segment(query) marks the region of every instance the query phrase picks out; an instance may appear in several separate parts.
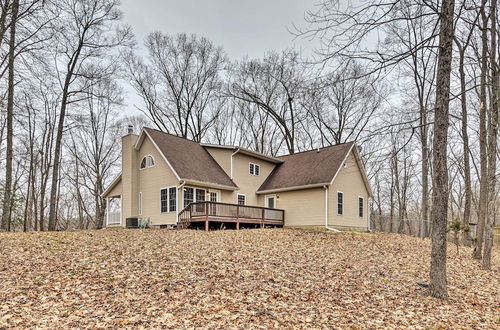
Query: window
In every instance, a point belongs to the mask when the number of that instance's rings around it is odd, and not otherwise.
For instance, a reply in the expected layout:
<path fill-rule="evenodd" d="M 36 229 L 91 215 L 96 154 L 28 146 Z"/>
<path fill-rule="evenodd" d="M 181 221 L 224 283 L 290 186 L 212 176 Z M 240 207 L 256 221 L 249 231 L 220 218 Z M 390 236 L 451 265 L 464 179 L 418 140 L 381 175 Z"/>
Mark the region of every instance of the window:
<path fill-rule="evenodd" d="M 194 201 L 194 189 L 189 187 L 185 187 L 184 190 L 184 204 L 183 202 L 184 207 L 185 207 L 191 203 L 195 202 Z"/>
<path fill-rule="evenodd" d="M 260 174 L 260 165 L 255 164 L 251 163 L 249 163 L 249 172 L 252 176 L 253 175 L 259 176 Z"/>
<path fill-rule="evenodd" d="M 141 215 L 142 215 L 142 192 L 139 192 L 138 208 L 138 214 Z"/>
<path fill-rule="evenodd" d="M 276 195 L 266 195 L 265 198 L 265 207 L 270 208 L 275 208 L 276 206 Z"/>
<path fill-rule="evenodd" d="M 245 205 L 246 203 L 246 196 L 243 194 L 238 194 L 237 197 L 237 201 L 239 205 Z"/>
<path fill-rule="evenodd" d="M 147 156 L 143 157 L 140 165 L 140 169 L 143 169 L 151 167 L 155 165 L 155 163 L 154 158 L 150 155 L 145 155 Z"/>
<path fill-rule="evenodd" d="M 343 215 L 343 193 L 341 192 L 337 192 L 337 214 L 339 215 Z"/>
<path fill-rule="evenodd" d="M 213 202 L 212 198 L 218 199 L 217 198 L 218 193 L 216 191 L 210 192 L 210 196 L 208 196 L 207 195 L 207 190 L 205 189 L 196 188 L 188 187 L 184 187 L 183 202 L 184 207 L 185 207 L 191 203 L 198 202 L 203 202 L 207 200 L 207 197 L 209 197 L 211 202 L 212 200 Z"/>
<path fill-rule="evenodd" d="M 175 187 L 170 187 L 169 190 L 169 212 L 176 212 L 177 208 L 177 188 Z"/>
<path fill-rule="evenodd" d="M 196 189 L 196 202 L 200 202 L 205 201 L 205 199 L 206 191 L 203 189 Z"/>
<path fill-rule="evenodd" d="M 177 210 L 177 188 L 175 187 L 169 187 L 167 188 L 162 188 L 160 191 L 160 201 L 161 213 L 174 212 Z"/>
<path fill-rule="evenodd" d="M 363 217 L 364 215 L 364 198 L 362 197 L 358 197 L 358 213 L 359 217 Z"/>

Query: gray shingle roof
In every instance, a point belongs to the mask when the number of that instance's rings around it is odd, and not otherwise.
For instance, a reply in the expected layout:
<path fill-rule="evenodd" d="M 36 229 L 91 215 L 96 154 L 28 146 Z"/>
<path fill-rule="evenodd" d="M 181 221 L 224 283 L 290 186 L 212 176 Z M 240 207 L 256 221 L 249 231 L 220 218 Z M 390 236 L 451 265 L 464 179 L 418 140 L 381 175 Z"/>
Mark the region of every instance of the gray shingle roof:
<path fill-rule="evenodd" d="M 329 184 L 338 170 L 354 143 L 350 142 L 319 149 L 320 150 L 314 150 L 278 157 L 285 161 L 276 167 L 266 180 L 261 186 L 258 191 L 264 191 L 311 185 Z"/>
<path fill-rule="evenodd" d="M 203 147 L 198 143 L 190 140 L 149 128 L 143 128 L 155 143 L 174 169 L 181 179 L 197 181 L 238 188 L 221 167 Z"/>

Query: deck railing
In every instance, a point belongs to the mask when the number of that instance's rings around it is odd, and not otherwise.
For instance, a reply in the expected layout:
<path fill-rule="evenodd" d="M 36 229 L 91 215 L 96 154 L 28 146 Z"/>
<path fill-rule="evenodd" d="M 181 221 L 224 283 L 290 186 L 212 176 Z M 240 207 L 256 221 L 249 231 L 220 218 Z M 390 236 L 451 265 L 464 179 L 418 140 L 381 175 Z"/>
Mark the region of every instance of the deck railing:
<path fill-rule="evenodd" d="M 192 222 L 197 222 L 206 221 L 208 227 L 208 221 L 226 222 L 236 222 L 239 229 L 239 223 L 259 223 L 265 226 L 266 224 L 279 225 L 284 225 L 284 210 L 253 206 L 205 201 L 201 202 L 191 203 L 184 208 L 179 214 L 178 228 L 186 228 Z"/>

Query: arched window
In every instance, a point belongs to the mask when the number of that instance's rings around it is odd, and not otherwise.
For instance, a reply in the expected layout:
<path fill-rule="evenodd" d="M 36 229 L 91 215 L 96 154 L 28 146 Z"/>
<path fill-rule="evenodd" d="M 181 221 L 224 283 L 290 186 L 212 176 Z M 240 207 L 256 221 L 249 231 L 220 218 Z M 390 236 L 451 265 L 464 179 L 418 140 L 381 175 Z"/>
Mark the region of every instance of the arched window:
<path fill-rule="evenodd" d="M 140 165 L 140 169 L 143 169 L 151 167 L 155 165 L 155 163 L 154 158 L 150 155 L 146 155 L 142 160 Z"/>

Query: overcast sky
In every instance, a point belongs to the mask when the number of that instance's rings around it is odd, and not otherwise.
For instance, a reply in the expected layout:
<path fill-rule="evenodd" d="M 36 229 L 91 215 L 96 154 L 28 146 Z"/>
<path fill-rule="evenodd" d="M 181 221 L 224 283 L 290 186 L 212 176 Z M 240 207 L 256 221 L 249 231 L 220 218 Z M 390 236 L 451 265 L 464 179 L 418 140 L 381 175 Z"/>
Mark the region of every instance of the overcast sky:
<path fill-rule="evenodd" d="M 156 30 L 166 33 L 194 33 L 208 38 L 216 44 L 223 47 L 230 59 L 239 59 L 247 55 L 251 57 L 260 57 L 269 49 L 280 50 L 290 47 L 294 47 L 306 54 L 310 52 L 312 47 L 307 40 L 294 40 L 293 36 L 286 30 L 294 23 L 298 25 L 303 24 L 304 12 L 309 9 L 313 9 L 316 0 L 122 0 L 122 9 L 124 13 L 124 22 L 131 26 L 140 46 L 142 46 L 145 36 L 149 33 Z M 126 88 L 127 92 L 125 101 L 127 110 L 133 111 L 135 105 L 140 105 L 140 99 L 136 96 L 131 88 Z"/>

